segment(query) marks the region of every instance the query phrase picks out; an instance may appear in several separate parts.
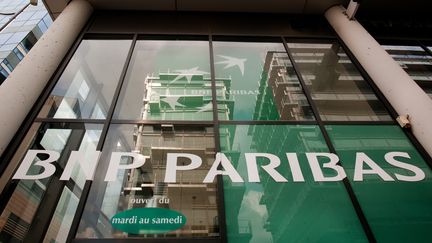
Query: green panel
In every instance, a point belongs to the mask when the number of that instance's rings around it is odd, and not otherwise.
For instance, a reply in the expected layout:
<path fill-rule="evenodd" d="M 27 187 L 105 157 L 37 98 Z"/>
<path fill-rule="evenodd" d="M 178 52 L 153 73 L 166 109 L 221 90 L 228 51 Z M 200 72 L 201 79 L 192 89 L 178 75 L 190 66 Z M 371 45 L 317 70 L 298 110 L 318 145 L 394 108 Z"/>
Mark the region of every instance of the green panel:
<path fill-rule="evenodd" d="M 349 178 L 352 181 L 356 152 L 364 152 L 377 164 L 387 172 L 395 181 L 384 181 L 376 175 L 364 175 L 363 181 L 352 182 L 353 188 L 369 223 L 378 242 L 432 242 L 430 231 L 432 227 L 432 187 L 430 169 L 399 127 L 395 126 L 351 125 L 335 125 L 326 127 Z M 397 160 L 417 166 L 425 172 L 426 178 L 419 182 L 408 182 L 398 181 L 395 177 L 395 173 L 410 176 L 415 174 L 406 170 L 396 168 L 387 163 L 383 156 L 387 153 L 392 151 L 407 152 L 411 158 L 397 158 Z M 364 169 L 370 169 L 366 165 Z"/>
<path fill-rule="evenodd" d="M 238 125 L 240 126 L 226 125 L 220 127 L 222 152 L 228 156 L 242 177 L 247 181 L 247 173 L 245 165 L 245 153 L 257 152 L 274 154 L 281 159 L 281 164 L 276 170 L 289 181 L 284 183 L 277 183 L 263 171 L 259 171 L 261 183 L 233 183 L 229 179 L 224 180 L 225 204 L 228 241 L 237 243 L 250 242 L 262 243 L 269 242 L 281 243 L 294 242 L 367 242 L 366 238 L 344 186 L 341 182 L 315 183 L 304 152 L 329 152 L 318 126 L 309 125 Z M 296 153 L 306 182 L 294 182 L 289 168 L 285 153 Z M 261 165 L 269 162 L 258 160 Z"/>
<path fill-rule="evenodd" d="M 184 215 L 177 211 L 164 208 L 134 208 L 136 209 L 131 209 L 118 213 L 112 217 L 110 221 L 114 228 L 124 232 L 136 234 L 154 234 L 163 233 L 175 230 L 182 227 L 186 222 L 186 218 Z"/>

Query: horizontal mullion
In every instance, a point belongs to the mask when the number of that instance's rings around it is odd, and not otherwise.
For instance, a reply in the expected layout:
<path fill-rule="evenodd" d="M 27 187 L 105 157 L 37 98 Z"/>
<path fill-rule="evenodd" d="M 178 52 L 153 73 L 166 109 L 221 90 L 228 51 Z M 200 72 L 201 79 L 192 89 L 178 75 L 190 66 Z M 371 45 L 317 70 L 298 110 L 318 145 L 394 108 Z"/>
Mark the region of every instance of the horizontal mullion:
<path fill-rule="evenodd" d="M 177 125 L 175 124 L 182 125 L 212 125 L 214 124 L 213 120 L 205 121 L 194 121 L 174 120 L 113 120 L 112 119 L 111 124 L 145 124 L 151 125 L 166 124 L 170 124 Z"/>
<path fill-rule="evenodd" d="M 260 120 L 262 121 L 255 120 L 251 121 L 247 121 L 225 120 L 220 120 L 219 123 L 222 124 L 227 125 L 231 124 L 236 125 L 318 125 L 318 121 L 291 121 L 283 120 L 279 121 L 275 120 Z"/>
<path fill-rule="evenodd" d="M 104 119 L 71 119 L 53 118 L 35 118 L 34 122 L 54 123 L 89 123 L 104 124 L 106 120 Z"/>
<path fill-rule="evenodd" d="M 394 121 L 323 121 L 323 124 L 326 125 L 398 125 L 398 123 Z"/>
<path fill-rule="evenodd" d="M 131 238 L 121 239 L 76 239 L 72 240 L 72 243 L 97 243 L 101 242 L 106 243 L 125 243 L 138 242 L 159 243 L 167 243 L 171 242 L 184 243 L 194 242 L 195 243 L 220 243 L 221 241 L 219 237 L 215 238 L 143 238 L 139 239 L 135 238 L 129 239 Z"/>

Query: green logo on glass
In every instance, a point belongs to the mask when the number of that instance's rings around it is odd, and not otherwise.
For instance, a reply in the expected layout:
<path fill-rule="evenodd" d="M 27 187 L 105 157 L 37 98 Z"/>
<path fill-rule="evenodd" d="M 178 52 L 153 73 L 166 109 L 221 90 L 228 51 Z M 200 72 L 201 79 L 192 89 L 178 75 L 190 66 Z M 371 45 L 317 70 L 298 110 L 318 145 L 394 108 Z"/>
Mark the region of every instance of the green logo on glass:
<path fill-rule="evenodd" d="M 112 217 L 111 222 L 112 226 L 117 229 L 124 232 L 136 234 L 151 234 L 162 233 L 172 231 L 181 228 L 186 222 L 186 217 L 182 214 L 176 211 L 162 208 L 136 208 L 121 212 L 117 214 Z"/>

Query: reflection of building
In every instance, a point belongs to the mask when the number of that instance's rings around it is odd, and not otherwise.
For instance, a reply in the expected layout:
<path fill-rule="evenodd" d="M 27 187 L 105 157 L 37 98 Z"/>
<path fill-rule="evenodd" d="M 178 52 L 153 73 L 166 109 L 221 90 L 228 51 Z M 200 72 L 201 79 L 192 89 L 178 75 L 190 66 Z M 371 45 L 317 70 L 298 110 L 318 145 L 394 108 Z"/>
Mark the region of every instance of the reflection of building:
<path fill-rule="evenodd" d="M 315 234 L 310 235 L 310 230 L 316 227 L 313 222 L 321 223 L 322 219 L 316 218 L 317 213 L 310 206 L 317 202 L 322 194 L 331 194 L 340 188 L 333 185 L 319 185 L 313 182 L 310 174 L 307 170 L 306 161 L 299 157 L 303 174 L 306 179 L 304 183 L 296 183 L 292 181 L 292 176 L 287 172 L 292 170 L 286 161 L 285 152 L 296 151 L 299 156 L 304 156 L 301 151 L 325 151 L 327 148 L 320 136 L 319 130 L 313 126 L 291 126 L 285 127 L 269 126 L 265 127 L 261 126 L 249 126 L 248 133 L 252 138 L 251 149 L 258 151 L 265 151 L 277 155 L 282 160 L 278 170 L 282 175 L 288 179 L 288 183 L 277 183 L 263 170 L 260 171 L 260 178 L 262 182 L 262 195 L 258 204 L 266 207 L 266 218 L 263 218 L 262 227 L 271 234 L 272 242 L 284 242 L 284 239 L 289 238 L 294 242 L 301 242 L 305 235 L 309 235 L 309 239 L 313 239 Z M 335 232 L 329 232 L 324 228 L 321 232 L 314 230 L 317 236 L 322 237 L 326 234 L 335 234 Z M 302 227 L 303 222 L 309 222 L 308 226 Z M 323 212 L 322 217 L 325 217 Z"/>
<path fill-rule="evenodd" d="M 313 100 L 320 112 L 323 120 L 388 120 L 390 119 L 382 103 L 349 58 L 339 43 L 320 44 L 302 43 L 287 44 L 291 50 L 292 54 L 304 81 L 310 92 Z"/>
<path fill-rule="evenodd" d="M 46 223 L 50 225 L 46 230 L 45 236 L 32 237 L 34 241 L 50 241 L 54 240 L 65 241 L 67 236 L 65 234 L 70 228 L 64 224 L 71 223 L 72 218 L 70 217 L 71 209 L 77 206 L 85 181 L 83 174 L 76 170 L 72 173 L 72 178 L 64 187 L 60 186 L 58 180 L 41 179 L 37 180 L 23 180 L 13 184 L 9 189 L 10 197 L 13 203 L 8 203 L 1 214 L 0 221 L 0 242 L 21 242 L 25 240 L 26 235 L 31 234 L 40 230 L 42 225 Z M 61 152 L 63 149 L 67 148 L 85 153 L 94 150 L 100 134 L 100 128 L 98 125 L 91 127 L 59 124 L 35 123 L 32 128 L 32 135 L 26 138 L 26 145 L 31 149 L 48 150 Z M 39 219 L 37 224 L 33 223 L 34 217 L 42 210 L 49 209 L 53 214 L 52 218 L 43 217 Z M 62 154 L 58 160 L 58 177 L 62 171 L 68 159 L 68 154 Z M 58 206 L 48 209 L 47 202 L 47 194 L 53 199 L 58 198 Z M 42 172 L 44 168 L 38 167 L 32 167 L 28 174 L 37 174 Z M 43 154 L 37 157 L 36 161 L 45 159 Z"/>
<path fill-rule="evenodd" d="M 145 82 L 144 98 L 143 101 L 144 105 L 142 111 L 141 119 L 146 120 L 213 120 L 212 89 L 211 80 L 206 78 L 202 75 L 198 74 L 184 74 L 162 73 L 157 77 L 146 77 Z M 218 114 L 221 119 L 224 118 L 232 117 L 233 101 L 228 99 L 231 79 L 218 79 L 216 82 L 216 92 L 218 97 Z"/>
<path fill-rule="evenodd" d="M 1 232 L 29 242 L 101 241 L 202 242 L 234 243 L 267 242 L 283 243 L 290 242 L 432 242 L 430 234 L 431 189 L 430 170 L 425 162 L 431 160 L 418 144 L 413 135 L 432 152 L 430 123 L 432 102 L 411 80 L 404 79 L 402 74 L 387 76 L 402 70 L 391 58 L 379 63 L 373 57 L 380 49 L 368 52 L 375 42 L 372 38 L 356 38 L 359 33 L 368 34 L 364 27 L 350 28 L 350 24 L 359 24 L 355 19 L 348 20 L 337 3 L 348 3 L 343 0 L 301 1 L 250 1 L 246 6 L 234 1 L 172 1 L 120 1 L 80 0 L 46 0 L 56 21 L 48 32 L 0 87 L 0 151 L 1 155 L 0 172 L 0 210 L 3 215 Z M 300 183 L 274 183 L 264 172 L 261 183 L 232 183 L 226 180 L 221 188 L 213 184 L 203 184 L 202 179 L 219 149 L 226 153 L 238 171 L 245 170 L 245 152 L 273 153 L 286 163 L 286 152 L 302 154 L 301 167 L 306 163 L 303 153 L 325 151 L 333 147 L 344 155 L 364 150 L 366 144 L 381 153 L 406 149 L 427 173 L 428 179 L 420 182 L 386 182 L 371 180 L 364 183 L 352 183 L 354 190 L 348 190 L 340 183 L 314 183 L 307 167 L 303 171 L 307 181 Z M 60 181 L 57 174 L 43 181 L 35 181 L 16 190 L 16 195 L 10 196 L 11 188 L 18 183 L 22 185 L 27 182 L 11 180 L 12 175 L 32 142 L 43 136 L 51 137 L 58 144 L 64 139 L 62 131 L 49 132 L 44 129 L 29 129 L 35 124 L 59 124 L 70 131 L 69 126 L 98 125 L 101 135 L 94 142 L 98 150 L 103 151 L 95 179 L 82 182 L 77 188 L 75 181 Z M 176 231 L 157 234 L 132 234 L 112 228 L 110 218 L 120 212 L 134 208 L 157 206 L 178 210 L 188 218 L 188 224 Z M 178 173 L 179 183 L 165 184 L 162 180 L 167 152 L 187 152 L 196 154 L 205 160 L 203 167 L 190 172 Z M 115 181 L 107 183 L 103 177 L 110 160 L 111 152 L 139 153 L 150 158 L 140 169 L 120 170 Z M 388 15 L 397 6 L 412 6 L 402 1 L 383 0 L 389 12 L 376 7 L 381 17 L 393 23 Z M 413 119 L 412 133 L 399 128 L 394 118 L 407 112 Z M 78 144 L 70 143 L 60 148 L 62 161 L 53 163 L 60 170 Z M 187 73 L 170 71 L 198 67 L 206 71 Z M 389 73 L 374 69 L 369 63 L 391 67 Z M 340 151 L 347 137 L 351 137 L 350 149 Z M 426 27 L 429 38 L 419 42 L 430 47 L 430 28 Z M 291 179 L 286 165 L 281 165 L 281 173 Z M 400 132 L 401 141 L 393 141 L 394 130 Z M 149 200 L 142 203 L 132 202 L 131 198 Z M 386 126 L 392 127 L 389 132 L 378 133 Z M 223 188 L 225 201 L 217 200 Z M 30 197 L 29 204 L 15 207 Z M 169 203 L 159 203 L 160 198 L 170 199 Z M 122 163 L 132 163 L 132 158 L 124 158 Z M 334 31 L 335 22 L 344 26 Z M 48 149 L 37 144 L 31 149 Z M 363 1 L 366 6 L 379 1 Z M 202 10 L 210 12 L 190 12 L 186 10 Z M 331 132 L 339 137 L 335 142 Z M 14 215 L 8 213 L 13 205 Z M 63 189 L 69 196 L 60 195 Z M 252 11 L 267 12 L 258 15 Z M 172 10 L 167 12 L 149 10 Z"/>
<path fill-rule="evenodd" d="M 12 1 L 6 0 L 2 0 L 0 3 L 0 13 L 19 13 L 0 33 L 0 85 L 5 80 L 36 42 L 48 28 L 52 22 L 51 18 L 48 14 L 42 2 L 40 2 L 37 7 L 31 5 L 27 7 L 20 14 L 19 11 L 27 5 L 29 1 L 23 0 L 16 0 Z M 4 15 L 0 14 L 0 25 L 3 26 L 14 15 Z"/>
<path fill-rule="evenodd" d="M 105 183 L 103 175 L 95 180 L 92 195 L 94 199 L 84 214 L 84 221 L 81 225 L 80 235 L 85 234 L 86 229 L 91 228 L 98 237 L 108 237 L 112 235 L 121 238 L 134 236 L 113 229 L 110 224 L 110 220 L 115 214 L 132 208 L 155 207 L 168 208 L 182 213 L 187 218 L 186 225 L 179 230 L 165 233 L 159 237 L 192 236 L 201 236 L 206 237 L 219 235 L 216 187 L 216 183 L 202 184 L 203 180 L 214 160 L 215 153 L 214 146 L 214 133 L 211 127 L 197 126 L 193 128 L 178 126 L 168 126 L 136 125 L 124 125 L 113 130 L 109 136 L 110 143 L 105 146 L 106 155 L 101 156 L 109 156 L 112 151 L 130 151 L 141 154 L 149 158 L 142 167 L 128 171 L 119 171 L 116 181 Z M 177 173 L 177 183 L 164 183 L 167 153 L 189 153 L 199 156 L 203 161 L 202 167 L 190 171 L 181 171 Z M 179 158 L 178 165 L 186 165 L 191 162 L 186 158 Z M 132 159 L 124 158 L 122 163 L 132 163 Z M 106 165 L 101 165 L 101 170 L 106 169 Z M 132 139 L 125 136 L 133 135 Z M 107 161 L 110 158 L 102 158 Z"/>
<path fill-rule="evenodd" d="M 428 48 L 422 46 L 417 43 L 413 43 L 409 45 L 383 45 L 383 47 L 398 63 L 423 90 L 432 98 L 432 56 L 430 52 L 432 48 Z M 427 51 L 429 50 L 429 54 Z"/>
<path fill-rule="evenodd" d="M 264 68 L 261 77 L 259 91 L 255 108 L 254 120 L 260 119 L 269 120 L 290 120 L 313 119 L 312 111 L 296 75 L 287 54 L 283 52 L 268 52 L 265 59 Z"/>
<path fill-rule="evenodd" d="M 227 218 L 227 227 L 229 228 L 228 237 L 238 243 L 249 242 L 253 234 L 250 219 L 241 219 L 240 214 L 240 209 L 242 205 L 242 201 L 244 200 L 246 188 L 244 183 L 234 183 L 226 178 L 223 181 L 224 185 L 225 204 L 230 206 L 225 208 L 225 214 Z M 225 126 L 220 129 L 220 140 L 222 151 L 232 162 L 234 167 L 237 169 L 239 168 L 239 160 L 242 155 L 240 151 L 234 145 L 235 132 L 236 130 L 234 126 Z"/>

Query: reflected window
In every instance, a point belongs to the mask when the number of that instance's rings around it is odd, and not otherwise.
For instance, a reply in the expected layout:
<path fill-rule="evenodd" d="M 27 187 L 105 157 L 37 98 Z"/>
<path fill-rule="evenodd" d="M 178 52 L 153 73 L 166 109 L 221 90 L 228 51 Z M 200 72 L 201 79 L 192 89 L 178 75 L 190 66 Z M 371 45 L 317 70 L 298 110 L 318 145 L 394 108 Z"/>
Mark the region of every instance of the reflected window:
<path fill-rule="evenodd" d="M 215 41 L 213 44 L 214 48 L 218 111 L 219 119 L 224 120 L 314 120 L 312 111 L 286 52 L 282 43 L 262 42 L 233 42 Z"/>
<path fill-rule="evenodd" d="M 327 43 L 288 43 L 288 47 L 293 56 L 301 75 L 307 86 L 318 109 L 321 118 L 326 121 L 389 121 L 391 118 L 380 100 L 376 96 L 371 88 L 351 61 L 339 43 L 335 42 Z"/>
<path fill-rule="evenodd" d="M 382 45 L 385 50 L 392 56 L 394 60 L 398 62 L 399 64 L 422 89 L 432 98 L 432 56 L 427 53 L 423 48 L 419 46 L 397 45 Z"/>
<path fill-rule="evenodd" d="M 213 120 L 213 112 L 209 57 L 209 41 L 140 40 L 136 44 L 126 79 L 115 110 L 114 119 L 145 120 Z"/>
<path fill-rule="evenodd" d="M 83 40 L 66 68 L 48 99 L 39 114 L 39 117 L 79 119 L 105 119 L 108 111 L 123 68 L 125 63 L 127 54 L 132 40 Z"/>
<path fill-rule="evenodd" d="M 9 74 L 4 68 L 0 66 L 0 85 L 5 79 L 6 81 L 6 79 L 9 75 Z"/>
<path fill-rule="evenodd" d="M 85 175 L 81 168 L 76 164 L 72 171 L 71 178 L 65 186 L 61 186 L 62 182 L 59 181 L 60 174 L 65 167 L 67 161 L 72 150 L 81 152 L 85 158 L 89 158 L 94 153 L 101 134 L 102 125 L 90 124 L 61 124 L 35 123 L 30 129 L 30 131 L 15 155 L 10 162 L 0 181 L 0 184 L 3 189 L 18 165 L 29 149 L 36 150 L 48 150 L 56 152 L 60 154 L 59 160 L 53 162 L 59 172 L 50 177 L 43 179 L 23 180 L 15 181 L 7 189 L 13 191 L 0 217 L 0 242 L 20 242 L 29 237 L 28 233 L 31 228 L 39 227 L 41 223 L 40 219 L 48 217 L 47 215 L 40 215 L 43 207 L 40 207 L 41 202 L 45 199 L 47 191 L 50 197 L 56 197 L 56 195 L 61 195 L 60 200 L 51 210 L 56 212 L 49 224 L 49 233 L 44 237 L 49 242 L 56 239 L 63 243 L 71 226 L 73 216 L 77 207 L 85 181 Z M 41 166 L 35 165 L 36 161 L 47 160 L 46 154 L 37 154 L 27 174 L 28 175 L 37 175 L 42 173 L 45 169 Z M 43 205 L 45 208 L 49 205 Z"/>
<path fill-rule="evenodd" d="M 13 50 L 14 54 L 18 57 L 19 60 L 22 60 L 24 58 L 24 54 L 17 48 L 14 48 Z"/>
<path fill-rule="evenodd" d="M 14 68 L 11 64 L 8 59 L 4 59 L 3 62 L 9 70 L 11 73 L 14 69 Z"/>
<path fill-rule="evenodd" d="M 176 238 L 199 237 L 214 237 L 219 236 L 219 229 L 217 209 L 216 183 L 202 183 L 215 158 L 214 133 L 213 128 L 196 126 L 190 127 L 173 126 L 125 125 L 111 125 L 102 153 L 95 178 L 93 182 L 76 237 L 81 238 L 161 238 L 172 237 Z M 132 209 L 144 209 L 147 208 L 163 208 L 172 210 L 182 213 L 186 218 L 186 224 L 177 230 L 164 233 L 157 233 L 143 229 L 139 234 L 124 232 L 113 227 L 110 220 L 117 214 Z M 164 183 L 168 153 L 188 153 L 198 156 L 202 161 L 201 166 L 193 170 L 177 171 L 176 178 L 176 183 Z M 145 163 L 138 168 L 127 170 L 118 170 L 115 176 L 115 181 L 106 182 L 105 177 L 112 152 L 136 153 L 145 156 Z M 130 164 L 136 162 L 131 156 L 122 156 L 121 165 Z M 191 163 L 189 159 L 185 158 L 177 160 L 179 165 L 187 165 Z"/>

